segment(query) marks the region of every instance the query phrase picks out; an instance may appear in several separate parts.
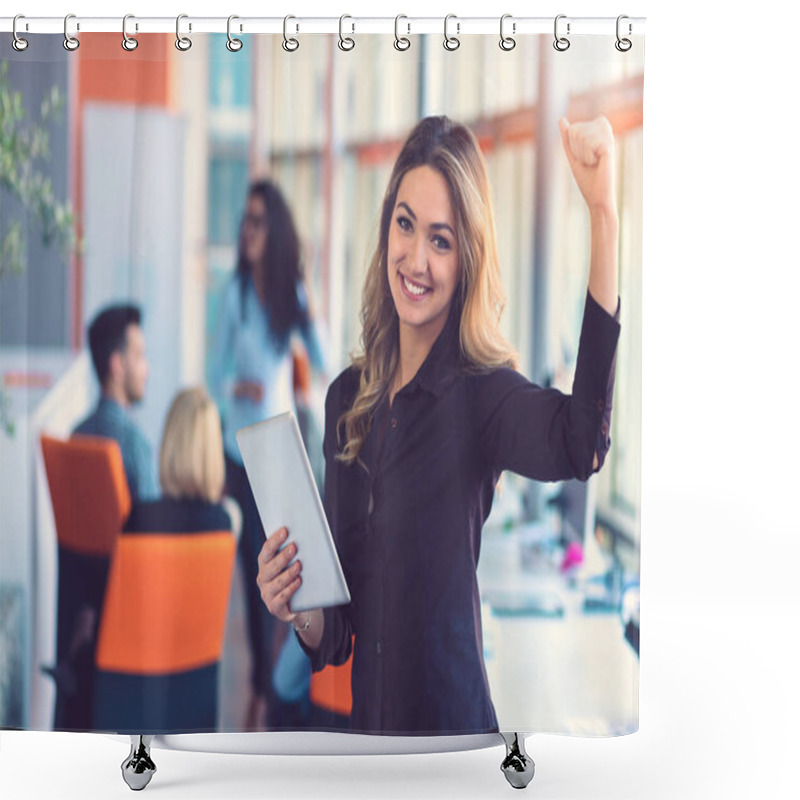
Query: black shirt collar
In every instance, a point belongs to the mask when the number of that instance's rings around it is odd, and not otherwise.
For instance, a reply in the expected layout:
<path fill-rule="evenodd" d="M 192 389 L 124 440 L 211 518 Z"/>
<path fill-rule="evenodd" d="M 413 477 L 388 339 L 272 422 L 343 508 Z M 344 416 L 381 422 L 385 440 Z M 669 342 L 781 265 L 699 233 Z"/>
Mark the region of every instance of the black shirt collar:
<path fill-rule="evenodd" d="M 458 373 L 461 361 L 459 336 L 460 320 L 460 313 L 454 305 L 443 328 L 425 360 L 414 377 L 398 394 L 411 393 L 418 387 L 439 397 L 447 386 Z"/>

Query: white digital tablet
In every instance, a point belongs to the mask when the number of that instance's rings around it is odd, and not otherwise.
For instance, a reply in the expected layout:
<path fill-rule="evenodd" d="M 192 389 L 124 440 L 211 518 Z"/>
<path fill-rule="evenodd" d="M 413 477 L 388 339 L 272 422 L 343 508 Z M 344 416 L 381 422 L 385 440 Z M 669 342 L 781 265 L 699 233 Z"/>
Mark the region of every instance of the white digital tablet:
<path fill-rule="evenodd" d="M 297 557 L 302 563 L 302 583 L 290 602 L 291 611 L 296 612 L 350 603 L 350 597 L 323 507 L 294 414 L 288 412 L 238 430 L 236 437 L 266 537 L 285 525 L 289 534 L 287 543 L 296 543 L 298 550 Z"/>

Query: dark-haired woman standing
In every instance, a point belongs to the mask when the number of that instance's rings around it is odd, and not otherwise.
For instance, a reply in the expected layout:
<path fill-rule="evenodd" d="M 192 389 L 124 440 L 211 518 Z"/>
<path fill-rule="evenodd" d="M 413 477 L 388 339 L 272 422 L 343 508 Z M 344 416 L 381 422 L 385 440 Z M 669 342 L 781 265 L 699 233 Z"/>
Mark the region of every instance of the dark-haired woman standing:
<path fill-rule="evenodd" d="M 264 180 L 251 184 L 240 232 L 236 272 L 227 286 L 221 305 L 213 358 L 212 390 L 224 414 L 224 443 L 226 467 L 226 492 L 240 504 L 243 516 L 243 528 L 239 544 L 246 593 L 248 634 L 252 658 L 251 693 L 245 726 L 249 730 L 262 728 L 265 722 L 272 667 L 273 620 L 261 601 L 255 579 L 258 569 L 257 556 L 265 538 L 235 438 L 238 429 L 293 408 L 290 341 L 298 334 L 304 343 L 312 366 L 318 370 L 323 369 L 323 356 L 309 307 L 303 279 L 299 240 L 290 210 L 279 189 L 272 182 Z"/>

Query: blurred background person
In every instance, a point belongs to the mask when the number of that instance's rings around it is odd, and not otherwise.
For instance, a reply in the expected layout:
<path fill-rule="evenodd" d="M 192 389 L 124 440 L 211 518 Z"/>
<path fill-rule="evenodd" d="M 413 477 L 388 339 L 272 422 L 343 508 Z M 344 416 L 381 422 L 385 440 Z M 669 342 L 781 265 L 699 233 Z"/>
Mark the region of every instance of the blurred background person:
<path fill-rule="evenodd" d="M 203 387 L 183 389 L 174 399 L 166 419 L 159 455 L 159 475 L 162 493 L 158 499 L 135 503 L 124 526 L 124 532 L 166 532 L 185 533 L 227 530 L 237 533 L 241 514 L 233 501 L 223 497 L 225 469 L 220 418 L 216 405 Z"/>
<path fill-rule="evenodd" d="M 142 313 L 138 306 L 130 304 L 114 304 L 101 309 L 88 326 L 88 341 L 93 366 L 100 388 L 100 396 L 96 406 L 74 429 L 73 434 L 114 439 L 119 445 L 126 479 L 132 502 L 158 497 L 158 491 L 150 443 L 127 411 L 144 398 L 149 369 L 142 326 Z M 43 667 L 43 671 L 55 681 L 58 691 L 54 723 L 54 728 L 91 729 L 91 703 L 98 617 L 106 584 L 108 565 L 107 558 L 92 558 L 71 552 L 68 548 L 59 548 L 59 570 L 63 583 L 59 595 L 56 667 Z M 75 585 L 76 580 L 85 592 L 83 598 L 62 588 L 67 585 Z"/>
<path fill-rule="evenodd" d="M 150 535 L 173 535 L 181 537 L 221 533 L 237 534 L 240 515 L 233 501 L 223 497 L 225 472 L 220 417 L 215 405 L 203 387 L 183 389 L 175 396 L 166 418 L 159 456 L 159 475 L 162 493 L 158 499 L 135 503 L 122 531 L 127 536 Z M 145 718 L 153 712 L 156 719 L 171 720 L 171 725 L 200 724 L 203 731 L 216 729 L 218 722 L 218 680 L 216 664 L 190 670 L 171 687 L 168 707 L 145 710 Z M 111 720 L 123 729 L 142 717 L 141 700 L 150 691 L 158 693 L 157 688 L 135 690 L 135 680 L 133 685 L 112 694 L 113 709 L 96 704 L 96 709 L 101 715 L 96 721 L 96 729 L 107 729 Z M 150 676 L 157 686 L 167 686 L 176 676 L 163 676 L 160 684 L 158 676 Z M 161 574 L 158 582 L 166 585 L 182 577 L 177 575 Z M 227 605 L 229 593 L 226 587 L 219 599 Z M 219 587 L 208 587 L 209 592 L 218 594 L 223 590 Z M 165 608 L 160 613 L 171 613 L 177 609 Z"/>
<path fill-rule="evenodd" d="M 292 342 L 300 337 L 313 369 L 324 370 L 322 349 L 311 312 L 303 276 L 299 238 L 290 209 L 278 187 L 272 181 L 260 180 L 250 185 L 239 238 L 236 270 L 224 292 L 211 359 L 211 390 L 223 410 L 226 491 L 242 509 L 243 523 L 239 552 L 244 579 L 248 636 L 251 658 L 251 694 L 244 724 L 246 731 L 265 727 L 275 650 L 283 633 L 262 603 L 256 583 L 258 554 L 264 541 L 263 531 L 235 438 L 237 430 L 292 408 Z M 310 667 L 300 660 L 296 661 L 303 673 L 297 677 L 307 684 Z"/>
<path fill-rule="evenodd" d="M 156 498 L 159 493 L 154 471 L 151 446 L 143 434 L 127 413 L 130 407 L 142 401 L 145 392 L 149 368 L 145 350 L 141 311 L 138 306 L 127 304 L 108 306 L 96 315 L 88 329 L 89 346 L 95 372 L 101 388 L 101 395 L 95 410 L 72 431 L 74 435 L 91 435 L 115 439 L 119 444 L 132 501 Z"/>

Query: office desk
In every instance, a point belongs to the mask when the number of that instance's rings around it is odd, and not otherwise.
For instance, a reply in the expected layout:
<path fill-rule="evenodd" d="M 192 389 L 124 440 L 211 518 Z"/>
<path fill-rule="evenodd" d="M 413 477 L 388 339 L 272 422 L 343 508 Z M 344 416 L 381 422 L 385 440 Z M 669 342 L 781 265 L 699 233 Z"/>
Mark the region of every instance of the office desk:
<path fill-rule="evenodd" d="M 622 622 L 616 613 L 583 612 L 583 593 L 570 587 L 557 570 L 525 571 L 521 561 L 519 536 L 494 532 L 484 536 L 478 574 L 482 597 L 490 597 L 498 592 L 510 595 L 535 592 L 543 597 L 546 611 L 557 600 L 563 609 L 561 616 L 517 615 L 496 615 L 487 603 L 483 603 L 484 647 L 487 672 L 501 730 L 531 731 L 589 736 L 617 735 L 634 732 L 638 726 L 638 657 L 625 640 Z"/>

